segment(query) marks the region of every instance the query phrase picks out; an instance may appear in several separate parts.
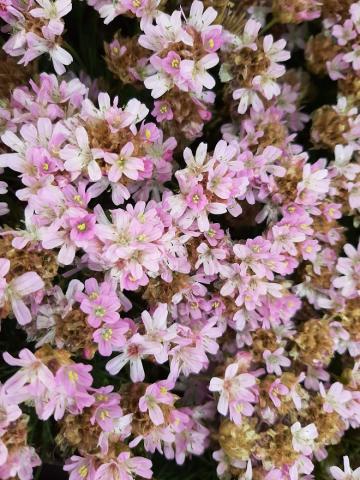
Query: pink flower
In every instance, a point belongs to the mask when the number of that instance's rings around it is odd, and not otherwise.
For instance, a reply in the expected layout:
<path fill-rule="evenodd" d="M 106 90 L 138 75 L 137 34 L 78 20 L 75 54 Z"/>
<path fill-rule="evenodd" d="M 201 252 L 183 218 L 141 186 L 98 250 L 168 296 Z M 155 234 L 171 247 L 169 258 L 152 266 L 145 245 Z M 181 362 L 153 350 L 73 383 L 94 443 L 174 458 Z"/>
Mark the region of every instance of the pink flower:
<path fill-rule="evenodd" d="M 91 386 L 93 379 L 89 372 L 92 370 L 92 366 L 79 363 L 74 363 L 67 366 L 60 367 L 56 374 L 57 379 L 62 385 L 65 389 L 66 392 L 70 395 L 74 394 L 75 391 L 84 390 Z"/>
<path fill-rule="evenodd" d="M 126 342 L 126 337 L 123 335 L 130 329 L 127 323 L 120 320 L 114 324 L 109 325 L 105 325 L 98 329 L 94 332 L 93 337 L 94 341 L 98 344 L 98 349 L 100 354 L 104 356 L 110 356 L 113 351 L 124 346 Z"/>
<path fill-rule="evenodd" d="M 294 450 L 301 453 L 305 455 L 311 455 L 315 447 L 314 440 L 318 437 L 318 433 L 316 427 L 314 423 L 308 425 L 302 428 L 300 422 L 295 422 L 291 427 L 292 439 L 292 443 Z"/>
<path fill-rule="evenodd" d="M 134 149 L 133 142 L 128 142 L 121 150 L 119 155 L 111 153 L 105 153 L 104 156 L 105 161 L 111 165 L 111 167 L 108 173 L 108 177 L 111 182 L 118 182 L 123 175 L 133 180 L 137 180 L 140 172 L 144 170 L 144 162 L 140 159 L 132 156 Z"/>
<path fill-rule="evenodd" d="M 201 212 L 207 204 L 209 202 L 203 192 L 203 188 L 201 185 L 197 185 L 189 192 L 186 198 L 187 206 L 197 212 Z"/>
<path fill-rule="evenodd" d="M 154 355 L 157 362 L 161 364 L 168 360 L 169 341 L 173 340 L 177 336 L 175 324 L 168 326 L 168 309 L 167 304 L 162 303 L 156 308 L 152 315 L 147 311 L 143 311 L 141 315 L 141 319 L 145 327 L 146 333 L 146 338 L 152 342 L 158 344 L 158 348 Z"/>
<path fill-rule="evenodd" d="M 0 478 L 8 479 L 14 476 L 22 480 L 31 480 L 33 477 L 33 468 L 41 465 L 41 459 L 37 454 L 34 448 L 29 446 L 21 446 L 17 448 L 14 448 L 10 451 L 5 463 L 6 464 L 0 465 Z"/>
<path fill-rule="evenodd" d="M 266 350 L 263 353 L 263 357 L 266 363 L 266 368 L 268 373 L 274 373 L 279 376 L 282 374 L 281 367 L 290 367 L 291 363 L 290 359 L 283 355 L 284 350 L 283 348 L 279 348 L 273 352 Z"/>
<path fill-rule="evenodd" d="M 215 85 L 215 80 L 207 71 L 215 66 L 219 61 L 219 57 L 214 53 L 209 53 L 202 58 L 198 61 L 190 60 L 182 60 L 180 67 L 180 72 L 182 76 L 187 83 L 188 87 L 192 90 L 197 94 L 200 95 L 204 87 L 210 89 L 212 89 Z"/>
<path fill-rule="evenodd" d="M 309 239 L 308 239 L 301 243 L 300 248 L 302 255 L 304 260 L 307 260 L 314 261 L 318 252 L 321 250 L 321 246 L 319 244 L 317 240 Z"/>
<path fill-rule="evenodd" d="M 360 45 L 353 45 L 351 51 L 343 56 L 343 60 L 348 63 L 351 63 L 353 68 L 355 71 L 360 70 Z"/>
<path fill-rule="evenodd" d="M 167 120 L 172 120 L 174 116 L 173 112 L 169 103 L 165 101 L 155 101 L 154 104 L 154 108 L 151 113 L 156 119 L 159 123 L 160 122 Z"/>
<path fill-rule="evenodd" d="M 343 46 L 347 44 L 347 43 L 355 38 L 356 38 L 356 32 L 354 31 L 354 27 L 353 22 L 349 19 L 348 19 L 344 22 L 344 26 L 338 25 L 339 24 L 333 26 L 332 30 L 332 34 L 336 37 L 339 45 Z"/>
<path fill-rule="evenodd" d="M 65 67 L 71 64 L 73 60 L 71 54 L 61 47 L 56 37 L 62 33 L 63 29 L 63 25 L 59 22 L 49 22 L 48 26 L 43 26 L 41 30 L 43 37 L 38 36 L 37 34 L 30 32 L 27 34 L 26 38 L 29 49 L 25 53 L 20 62 L 26 66 L 30 61 L 45 53 L 49 53 L 51 59 L 55 70 L 58 75 L 62 75 L 66 71 Z"/>
<path fill-rule="evenodd" d="M 80 126 L 75 129 L 76 144 L 67 144 L 60 152 L 60 157 L 65 161 L 64 166 L 66 170 L 74 174 L 74 178 L 78 177 L 83 172 L 88 174 L 90 180 L 94 182 L 100 180 L 102 176 L 101 168 L 95 160 L 99 158 L 103 158 L 104 154 L 98 149 L 90 149 L 88 135 L 84 127 Z"/>
<path fill-rule="evenodd" d="M 6 301 L 9 301 L 11 305 L 13 313 L 20 325 L 24 325 L 30 323 L 32 318 L 31 312 L 24 302 L 23 298 L 27 297 L 31 294 L 36 292 L 44 288 L 44 283 L 38 274 L 34 272 L 27 272 L 14 279 L 7 283 L 4 277 L 8 272 L 10 268 L 10 263 L 8 259 L 0 259 L 0 304 L 2 304 Z"/>
<path fill-rule="evenodd" d="M 6 394 L 5 387 L 2 385 L 0 385 L 0 410 L 1 414 L 0 419 L 0 430 L 8 428 L 9 424 L 17 419 L 21 416 L 22 412 L 20 408 L 13 402 L 10 396 Z M 0 463 L 1 466 L 1 460 Z"/>
<path fill-rule="evenodd" d="M 180 75 L 180 70 L 181 58 L 176 52 L 172 51 L 171 50 L 163 60 L 162 58 L 162 66 L 165 71 L 166 72 L 172 76 L 176 76 Z"/>
<path fill-rule="evenodd" d="M 281 405 L 281 400 L 279 399 L 279 395 L 287 395 L 289 394 L 289 390 L 285 385 L 281 383 L 281 379 L 277 378 L 270 386 L 269 391 L 269 396 L 276 408 L 279 408 Z"/>
<path fill-rule="evenodd" d="M 74 455 L 69 459 L 67 460 L 63 468 L 65 471 L 69 472 L 70 476 L 69 475 L 69 480 L 93 480 L 95 475 L 95 458 L 90 456 L 85 458 L 75 455 Z"/>
<path fill-rule="evenodd" d="M 243 409 L 245 415 L 251 415 L 252 409 L 249 410 L 245 407 L 250 407 L 250 402 L 255 402 L 256 397 L 250 388 L 256 386 L 256 381 L 254 376 L 246 373 L 242 374 L 238 374 L 238 364 L 234 363 L 229 365 L 226 369 L 224 379 L 213 377 L 210 382 L 209 390 L 213 392 L 220 392 L 220 395 L 217 408 L 222 415 L 227 415 L 229 408 L 231 409 L 230 416 L 236 424 L 241 424 L 241 413 Z"/>
<path fill-rule="evenodd" d="M 344 455 L 343 459 L 344 467 L 344 471 L 342 471 L 339 467 L 335 466 L 330 467 L 330 472 L 332 476 L 335 480 L 350 480 L 348 479 L 358 480 L 360 477 L 360 467 L 355 470 L 352 470 L 350 466 L 349 457 Z"/>
<path fill-rule="evenodd" d="M 222 45 L 223 41 L 222 34 L 222 27 L 220 26 L 213 26 L 213 27 L 209 29 L 202 33 L 202 40 L 204 48 L 209 53 L 217 51 Z"/>
<path fill-rule="evenodd" d="M 345 418 L 349 417 L 350 413 L 348 405 L 352 398 L 351 392 L 344 389 L 343 385 L 338 382 L 333 383 L 327 392 L 321 382 L 320 384 L 320 393 L 324 400 L 323 408 L 325 412 L 329 412 L 330 413 L 334 411 L 340 415 Z"/>
<path fill-rule="evenodd" d="M 80 308 L 84 313 L 88 314 L 87 320 L 90 325 L 95 328 L 99 327 L 102 322 L 109 324 L 117 323 L 120 317 L 117 312 L 120 308 L 121 305 L 117 295 L 113 288 L 112 284 L 109 282 L 104 282 L 99 285 L 95 278 L 85 280 L 85 286 L 86 296 L 84 293 L 80 293 L 76 296 L 81 301 Z"/>
<path fill-rule="evenodd" d="M 152 476 L 152 472 L 151 468 L 152 464 L 151 461 L 142 457 L 131 457 L 129 452 L 121 452 L 116 459 L 102 465 L 96 470 L 94 480 L 113 480 L 114 478 L 118 478 L 122 480 L 133 480 L 137 475 L 144 478 L 150 479 Z"/>
<path fill-rule="evenodd" d="M 357 250 L 350 244 L 346 244 L 344 247 L 344 251 L 347 257 L 340 257 L 337 262 L 336 269 L 342 276 L 337 277 L 333 280 L 333 284 L 335 288 L 341 289 L 342 294 L 346 297 L 350 297 L 357 293 L 359 288 L 360 278 L 360 267 L 359 269 L 360 261 L 360 244 L 359 242 Z"/>
<path fill-rule="evenodd" d="M 6 363 L 12 366 L 17 366 L 21 367 L 20 370 L 13 375 L 5 382 L 4 387 L 6 393 L 13 395 L 21 394 L 22 392 L 26 392 L 29 385 L 39 393 L 46 389 L 55 390 L 55 380 L 53 375 L 49 369 L 28 349 L 22 349 L 19 354 L 19 359 L 15 358 L 7 352 L 3 353 L 3 357 Z"/>
<path fill-rule="evenodd" d="M 70 218 L 69 222 L 71 227 L 70 237 L 75 243 L 78 242 L 80 243 L 89 240 L 93 239 L 95 234 L 95 229 L 94 227 L 96 222 L 96 218 L 94 214 L 90 214 L 80 217 Z"/>
<path fill-rule="evenodd" d="M 145 379 L 145 374 L 142 363 L 143 358 L 149 355 L 153 355 L 159 352 L 160 348 L 159 344 L 148 340 L 138 334 L 136 334 L 122 347 L 118 349 L 124 352 L 111 359 L 106 365 L 106 369 L 111 375 L 115 375 L 130 361 L 130 377 L 133 382 L 141 382 Z"/>
<path fill-rule="evenodd" d="M 140 411 L 144 412 L 148 411 L 151 420 L 156 426 L 161 425 L 164 421 L 164 417 L 163 413 L 159 404 L 172 405 L 174 402 L 175 398 L 172 394 L 167 391 L 173 387 L 174 383 L 168 380 L 164 380 L 153 384 L 147 387 L 145 393 L 139 400 L 139 407 Z"/>

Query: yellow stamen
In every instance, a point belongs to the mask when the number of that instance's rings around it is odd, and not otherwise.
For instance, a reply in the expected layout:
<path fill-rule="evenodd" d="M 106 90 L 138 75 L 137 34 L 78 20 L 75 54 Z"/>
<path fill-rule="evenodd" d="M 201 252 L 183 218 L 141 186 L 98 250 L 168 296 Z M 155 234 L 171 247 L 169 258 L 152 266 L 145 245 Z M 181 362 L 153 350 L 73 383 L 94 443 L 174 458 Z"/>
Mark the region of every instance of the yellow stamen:
<path fill-rule="evenodd" d="M 88 472 L 88 468 L 84 465 L 82 466 L 78 469 L 78 471 L 79 475 L 83 478 L 85 478 L 87 476 Z"/>
<path fill-rule="evenodd" d="M 102 333 L 102 338 L 107 341 L 111 339 L 112 338 L 112 334 L 113 332 L 111 328 L 107 328 L 109 329 L 105 329 Z"/>
<path fill-rule="evenodd" d="M 71 370 L 68 373 L 68 377 L 71 382 L 76 383 L 78 379 L 78 374 L 75 372 Z"/>
<path fill-rule="evenodd" d="M 95 312 L 94 310 L 95 316 L 99 317 L 103 317 L 104 316 L 106 311 L 104 307 L 100 306 L 96 308 L 95 307 Z"/>
<path fill-rule="evenodd" d="M 175 69 L 179 68 L 180 63 L 178 59 L 176 58 L 174 58 L 171 63 L 172 68 L 177 68 Z"/>
<path fill-rule="evenodd" d="M 77 225 L 77 229 L 82 232 L 86 230 L 86 224 L 84 223 L 79 224 Z"/>
<path fill-rule="evenodd" d="M 103 410 L 102 412 L 101 410 L 100 417 L 103 421 L 104 420 L 110 416 L 108 411 L 107 410 Z"/>

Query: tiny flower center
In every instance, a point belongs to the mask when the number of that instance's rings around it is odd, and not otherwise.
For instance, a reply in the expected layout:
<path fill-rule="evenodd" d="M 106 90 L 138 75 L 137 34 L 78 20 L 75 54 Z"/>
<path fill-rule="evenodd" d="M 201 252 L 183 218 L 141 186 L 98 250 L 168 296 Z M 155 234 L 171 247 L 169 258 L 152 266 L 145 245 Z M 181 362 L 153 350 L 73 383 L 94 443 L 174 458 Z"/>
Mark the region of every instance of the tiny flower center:
<path fill-rule="evenodd" d="M 192 199 L 194 203 L 198 203 L 200 199 L 200 198 L 198 194 L 194 194 L 196 195 L 193 195 Z"/>
<path fill-rule="evenodd" d="M 88 468 L 84 465 L 82 466 L 78 469 L 78 474 L 79 472 L 80 477 L 85 478 L 87 476 L 88 472 Z"/>
<path fill-rule="evenodd" d="M 148 129 L 146 129 L 145 132 L 145 136 L 148 141 L 151 137 L 151 131 Z"/>
<path fill-rule="evenodd" d="M 99 401 L 105 401 L 109 398 L 105 395 L 101 394 L 97 394 L 96 396 L 96 400 Z"/>
<path fill-rule="evenodd" d="M 307 253 L 311 253 L 313 249 L 312 248 L 311 246 L 307 246 L 305 249 L 305 250 Z"/>
<path fill-rule="evenodd" d="M 81 232 L 82 232 L 86 230 L 86 225 L 85 223 L 81 223 L 77 225 L 77 229 Z"/>
<path fill-rule="evenodd" d="M 162 113 L 166 113 L 168 110 L 168 109 L 167 105 L 162 105 L 160 108 L 160 112 Z"/>
<path fill-rule="evenodd" d="M 130 344 L 127 349 L 127 352 L 130 357 L 136 357 L 138 356 L 140 352 L 139 351 L 139 346 L 135 344 Z"/>
<path fill-rule="evenodd" d="M 109 412 L 106 410 L 102 410 L 100 414 L 100 418 L 101 420 L 105 420 L 105 419 L 110 417 Z"/>
<path fill-rule="evenodd" d="M 70 370 L 68 373 L 68 377 L 71 382 L 76 383 L 78 379 L 78 374 L 74 371 Z"/>
<path fill-rule="evenodd" d="M 94 312 L 96 317 L 102 317 L 104 316 L 106 311 L 104 307 L 100 306 L 98 307 L 96 307 Z"/>
<path fill-rule="evenodd" d="M 89 296 L 90 299 L 92 300 L 96 300 L 99 296 L 99 294 L 98 293 L 94 291 L 95 292 L 91 292 Z"/>
<path fill-rule="evenodd" d="M 167 388 L 163 386 L 161 388 L 160 386 L 160 391 L 162 394 L 166 394 L 167 392 Z"/>
<path fill-rule="evenodd" d="M 120 168 L 123 168 L 125 164 L 125 159 L 126 161 L 125 157 L 122 157 L 122 156 L 118 158 L 117 163 Z"/>
<path fill-rule="evenodd" d="M 141 6 L 141 0 L 133 0 L 133 5 L 136 9 L 137 8 Z"/>
<path fill-rule="evenodd" d="M 175 58 L 171 61 L 171 65 L 173 69 L 174 68 L 178 69 L 180 64 L 179 59 Z"/>
<path fill-rule="evenodd" d="M 73 196 L 73 200 L 77 203 L 82 204 L 81 196 L 77 194 Z"/>
<path fill-rule="evenodd" d="M 107 341 L 111 339 L 112 338 L 112 334 L 113 332 L 111 328 L 107 328 L 109 329 L 105 329 L 102 333 L 102 338 Z"/>
<path fill-rule="evenodd" d="M 212 49 L 213 49 L 215 45 L 215 43 L 213 39 L 211 37 L 208 42 L 208 44 L 211 50 Z"/>
<path fill-rule="evenodd" d="M 49 169 L 49 164 L 48 163 L 44 163 L 43 166 L 43 170 L 48 171 Z"/>

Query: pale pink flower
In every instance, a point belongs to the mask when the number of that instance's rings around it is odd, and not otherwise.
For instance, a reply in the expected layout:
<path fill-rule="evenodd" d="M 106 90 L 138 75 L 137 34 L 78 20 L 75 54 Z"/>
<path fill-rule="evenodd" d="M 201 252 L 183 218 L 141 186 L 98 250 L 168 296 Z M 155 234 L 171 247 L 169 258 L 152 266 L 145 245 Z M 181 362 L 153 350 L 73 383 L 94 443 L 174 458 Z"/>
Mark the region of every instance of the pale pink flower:
<path fill-rule="evenodd" d="M 20 395 L 27 391 L 28 384 L 29 385 L 40 393 L 44 390 L 55 390 L 55 380 L 53 375 L 46 365 L 44 365 L 29 349 L 21 349 L 18 360 L 7 352 L 3 353 L 3 357 L 6 363 L 12 366 L 22 367 L 5 382 L 4 387 L 6 393 L 13 395 Z"/>
<path fill-rule="evenodd" d="M 335 466 L 330 467 L 330 472 L 332 476 L 335 480 L 359 480 L 360 478 L 360 467 L 355 470 L 352 470 L 350 466 L 349 457 L 344 455 L 343 460 L 344 466 L 344 470 L 342 471 L 339 467 Z"/>
<path fill-rule="evenodd" d="M 20 325 L 24 325 L 30 323 L 32 319 L 31 313 L 24 301 L 24 298 L 44 288 L 44 282 L 36 272 L 27 272 L 15 278 L 8 283 L 7 284 L 4 278 L 9 271 L 10 267 L 10 261 L 4 258 L 0 260 L 0 305 L 9 300 L 13 313 Z"/>
<path fill-rule="evenodd" d="M 124 352 L 111 359 L 106 365 L 106 370 L 112 375 L 116 375 L 129 361 L 130 365 L 130 377 L 133 382 L 141 382 L 145 379 L 145 374 L 142 362 L 143 358 L 149 355 L 153 355 L 159 352 L 161 348 L 159 344 L 148 340 L 136 333 L 127 343 L 125 346 L 118 349 Z"/>
<path fill-rule="evenodd" d="M 345 390 L 343 386 L 340 382 L 336 382 L 326 391 L 323 384 L 320 382 L 320 395 L 324 398 L 324 402 L 323 407 L 324 411 L 330 413 L 335 411 L 340 415 L 345 418 L 349 417 L 350 413 L 348 406 L 348 404 L 352 399 L 352 395 L 350 391 Z"/>
<path fill-rule="evenodd" d="M 130 452 L 121 452 L 116 459 L 112 460 L 108 463 L 106 463 L 97 468 L 95 475 L 94 480 L 112 480 L 116 478 L 123 480 L 133 480 L 137 476 L 149 479 L 152 477 L 152 472 L 151 468 L 152 464 L 150 460 L 142 457 L 131 457 Z"/>
<path fill-rule="evenodd" d="M 353 45 L 351 51 L 343 56 L 343 60 L 348 63 L 351 63 L 353 68 L 355 71 L 360 70 L 360 45 Z"/>
<path fill-rule="evenodd" d="M 302 428 L 300 422 L 295 422 L 291 427 L 292 439 L 292 443 L 294 450 L 301 453 L 305 455 L 311 455 L 315 447 L 314 441 L 318 436 L 317 428 L 314 423 L 308 425 Z"/>
<path fill-rule="evenodd" d="M 266 350 L 263 353 L 263 357 L 266 363 L 266 368 L 268 373 L 274 373 L 279 376 L 282 374 L 281 367 L 289 367 L 291 364 L 291 360 L 284 355 L 283 356 L 284 350 L 283 348 L 279 348 L 273 352 Z"/>
<path fill-rule="evenodd" d="M 134 149 L 132 142 L 128 142 L 120 151 L 119 155 L 112 153 L 104 153 L 104 157 L 105 161 L 111 165 L 111 167 L 108 173 L 108 177 L 111 182 L 118 182 L 123 175 L 133 180 L 137 180 L 139 176 L 139 172 L 144 171 L 144 163 L 142 159 L 138 158 L 132 156 Z"/>
<path fill-rule="evenodd" d="M 235 411 L 239 409 L 238 414 L 240 414 L 243 405 L 249 404 L 249 402 L 254 402 L 256 398 L 251 389 L 256 384 L 256 380 L 254 376 L 247 373 L 238 374 L 238 363 L 232 363 L 226 369 L 224 379 L 213 377 L 210 382 L 209 386 L 209 390 L 213 392 L 220 392 L 217 408 L 222 415 L 227 415 L 231 403 Z M 241 415 L 236 415 L 234 420 L 237 424 L 241 423 Z M 238 409 L 235 407 L 237 406 L 241 407 Z"/>
<path fill-rule="evenodd" d="M 64 166 L 66 170 L 74 174 L 74 178 L 78 177 L 82 172 L 86 172 L 88 175 L 90 180 L 95 182 L 101 179 L 102 175 L 100 167 L 96 161 L 96 159 L 103 158 L 104 154 L 98 149 L 90 149 L 88 135 L 84 127 L 80 126 L 75 129 L 76 144 L 67 144 L 60 152 L 60 157 L 65 161 Z"/>

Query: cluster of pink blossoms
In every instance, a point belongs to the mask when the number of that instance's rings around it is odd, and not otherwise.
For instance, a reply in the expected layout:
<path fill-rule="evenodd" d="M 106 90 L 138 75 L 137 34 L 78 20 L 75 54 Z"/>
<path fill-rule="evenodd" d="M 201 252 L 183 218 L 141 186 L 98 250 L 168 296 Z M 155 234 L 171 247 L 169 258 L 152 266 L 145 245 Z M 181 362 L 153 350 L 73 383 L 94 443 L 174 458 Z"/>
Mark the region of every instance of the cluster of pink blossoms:
<path fill-rule="evenodd" d="M 0 386 L 0 479 L 30 480 L 41 462 L 34 435 L 28 435 L 32 416 L 49 425 L 70 480 L 128 480 L 153 477 L 152 455 L 160 455 L 181 465 L 195 456 L 207 455 L 221 480 L 312 480 L 317 464 L 336 480 L 357 479 L 359 474 L 344 456 L 344 470 L 327 463 L 329 450 L 360 424 L 360 244 L 352 235 L 360 223 L 360 99 L 358 94 L 360 2 L 329 12 L 330 1 L 254 2 L 253 8 L 219 14 L 208 2 L 185 2 L 183 9 L 169 11 L 159 0 L 88 1 L 106 22 L 124 14 L 141 19 L 136 48 L 117 39 L 110 44 L 111 62 L 123 61 L 131 78 L 144 84 L 149 106 L 133 97 L 127 101 L 100 91 L 95 100 L 78 77 L 62 77 L 43 72 L 26 84 L 17 84 L 1 107 L 0 192 L 9 202 L 0 202 L 0 213 L 4 219 L 0 234 L 0 316 L 6 329 L 20 328 L 29 343 L 18 351 L 5 347 L 3 355 L 5 375 Z M 25 63 L 48 51 L 59 76 L 72 60 L 59 44 L 70 3 L 37 1 L 39 5 L 6 3 L 0 14 L 12 33 L 3 50 Z M 310 73 L 285 64 L 298 48 L 305 50 L 309 72 L 329 75 L 339 85 L 335 104 L 317 107 L 311 116 L 301 109 L 311 95 Z M 301 33 L 302 23 L 322 16 L 324 34 L 337 53 L 322 56 L 322 66 L 315 61 L 317 39 L 305 36 L 302 46 L 291 41 L 292 28 Z M 227 117 L 215 125 L 214 138 L 190 144 L 216 114 L 215 91 L 221 88 Z M 265 20 L 270 11 L 287 32 L 267 34 Z M 21 219 L 11 217 L 16 208 L 22 212 Z M 207 71 L 220 64 L 218 74 Z"/>
<path fill-rule="evenodd" d="M 12 0 L 3 0 L 0 11 L 0 17 L 6 24 L 1 30 L 11 36 L 2 47 L 7 54 L 13 57 L 21 57 L 19 63 L 26 66 L 33 60 L 45 53 L 49 55 L 53 64 L 56 73 L 60 75 L 65 72 L 65 66 L 70 65 L 73 59 L 70 53 L 61 46 L 61 36 L 64 30 L 64 22 L 62 18 L 71 11 L 72 5 L 70 0 L 34 0 L 23 2 Z"/>

